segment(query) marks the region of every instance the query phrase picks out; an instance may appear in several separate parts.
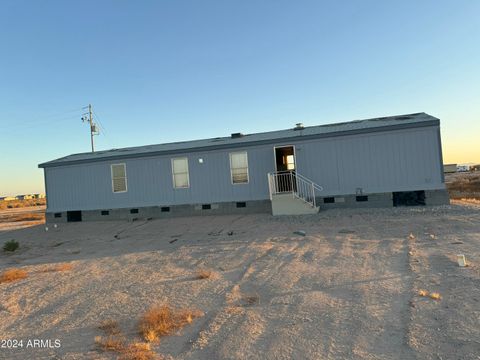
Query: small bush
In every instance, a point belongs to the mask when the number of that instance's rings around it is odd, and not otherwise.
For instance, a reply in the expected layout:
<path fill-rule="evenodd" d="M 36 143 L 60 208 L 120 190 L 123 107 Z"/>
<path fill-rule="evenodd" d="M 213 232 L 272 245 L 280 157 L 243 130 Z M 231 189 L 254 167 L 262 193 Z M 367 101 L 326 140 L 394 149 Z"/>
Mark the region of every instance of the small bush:
<path fill-rule="evenodd" d="M 68 271 L 73 269 L 73 265 L 68 263 L 62 263 L 64 264 L 59 264 L 55 266 L 54 271 Z"/>
<path fill-rule="evenodd" d="M 0 283 L 9 282 L 11 282 L 23 279 L 27 277 L 28 275 L 27 271 L 20 269 L 8 269 L 10 270 L 5 270 L 0 276 Z"/>
<path fill-rule="evenodd" d="M 102 330 L 108 335 L 119 335 L 121 332 L 117 321 L 113 320 L 109 319 L 111 320 L 106 320 L 101 323 L 98 327 L 98 328 Z"/>
<path fill-rule="evenodd" d="M 192 322 L 194 318 L 203 316 L 203 313 L 197 310 L 191 310 L 187 309 L 179 310 L 174 310 L 165 304 L 161 306 L 156 306 L 149 309 L 142 317 L 139 324 L 139 332 L 146 341 L 151 342 L 156 341 L 160 337 L 172 334 L 174 331 L 179 329 Z"/>
<path fill-rule="evenodd" d="M 212 277 L 213 273 L 212 271 L 203 269 L 201 270 L 199 270 L 196 275 L 196 279 L 208 279 Z"/>
<path fill-rule="evenodd" d="M 73 265 L 69 263 L 59 263 L 61 264 L 57 264 L 51 267 L 48 267 L 42 270 L 39 271 L 41 272 L 58 272 L 69 271 L 73 269 Z"/>
<path fill-rule="evenodd" d="M 18 249 L 19 247 L 19 243 L 15 240 L 13 239 L 6 242 L 5 243 L 3 247 L 3 250 L 7 252 L 8 251 L 12 252 Z"/>
<path fill-rule="evenodd" d="M 103 337 L 99 336 L 95 338 L 96 345 L 97 344 L 102 350 L 107 351 L 109 351 L 122 352 L 125 347 L 124 339 L 114 336 Z"/>
<path fill-rule="evenodd" d="M 151 350 L 149 343 L 136 342 L 132 342 L 125 347 L 123 351 L 123 355 L 122 359 L 129 360 L 151 360 L 160 358 Z"/>
<path fill-rule="evenodd" d="M 149 343 L 135 342 L 128 342 L 125 338 L 120 329 L 117 322 L 114 320 L 106 320 L 98 327 L 104 331 L 107 336 L 99 336 L 95 337 L 95 342 L 101 350 L 115 352 L 118 354 L 118 359 L 127 360 L 151 360 L 159 358 L 151 349 Z"/>
<path fill-rule="evenodd" d="M 424 290 L 419 290 L 418 293 L 418 295 L 424 297 L 428 296 L 428 291 Z"/>
<path fill-rule="evenodd" d="M 12 222 L 26 222 L 41 221 L 45 221 L 45 213 L 23 213 L 25 214 L 20 214 L 9 216 L 8 220 Z"/>

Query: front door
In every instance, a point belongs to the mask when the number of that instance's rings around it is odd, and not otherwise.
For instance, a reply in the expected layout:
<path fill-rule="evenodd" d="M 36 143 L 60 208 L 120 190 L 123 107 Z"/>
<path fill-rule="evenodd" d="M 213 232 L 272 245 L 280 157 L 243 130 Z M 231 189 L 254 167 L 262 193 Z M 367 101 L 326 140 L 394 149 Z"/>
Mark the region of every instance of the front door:
<path fill-rule="evenodd" d="M 296 188 L 295 173 L 295 150 L 294 146 L 283 146 L 274 148 L 275 158 L 275 167 L 277 175 L 277 188 L 279 192 L 290 192 Z"/>

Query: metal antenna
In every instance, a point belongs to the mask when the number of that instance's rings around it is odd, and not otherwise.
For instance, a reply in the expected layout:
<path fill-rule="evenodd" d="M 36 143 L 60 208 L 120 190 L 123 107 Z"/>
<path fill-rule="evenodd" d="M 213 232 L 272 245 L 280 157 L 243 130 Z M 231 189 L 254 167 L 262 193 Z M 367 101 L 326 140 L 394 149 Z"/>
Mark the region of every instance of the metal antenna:
<path fill-rule="evenodd" d="M 88 109 L 88 113 L 84 113 L 81 119 L 84 122 L 88 122 L 90 126 L 91 147 L 92 152 L 94 152 L 95 151 L 94 146 L 94 135 L 99 135 L 99 132 L 97 127 L 95 123 L 94 124 L 93 115 L 92 106 L 90 103 L 87 107 L 82 108 L 85 109 L 89 108 Z"/>

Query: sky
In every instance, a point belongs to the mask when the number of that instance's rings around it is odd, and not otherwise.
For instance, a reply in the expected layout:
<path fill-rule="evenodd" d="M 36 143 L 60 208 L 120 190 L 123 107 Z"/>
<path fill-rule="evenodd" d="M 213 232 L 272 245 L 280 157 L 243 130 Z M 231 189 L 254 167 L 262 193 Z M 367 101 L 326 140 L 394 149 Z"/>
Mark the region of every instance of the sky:
<path fill-rule="evenodd" d="M 230 135 L 234 132 L 250 133 L 290 128 L 299 121 L 309 126 L 391 115 L 424 112 L 440 118 L 444 163 L 480 163 L 480 2 L 476 0 L 387 1 L 185 0 L 127 1 L 117 0 L 45 1 L 1 0 L 0 9 L 0 195 L 44 192 L 43 173 L 37 164 L 67 155 L 90 150 L 89 128 L 81 119 L 84 107 L 93 104 L 94 118 L 102 124 L 103 133 L 95 138 L 97 150 Z"/>

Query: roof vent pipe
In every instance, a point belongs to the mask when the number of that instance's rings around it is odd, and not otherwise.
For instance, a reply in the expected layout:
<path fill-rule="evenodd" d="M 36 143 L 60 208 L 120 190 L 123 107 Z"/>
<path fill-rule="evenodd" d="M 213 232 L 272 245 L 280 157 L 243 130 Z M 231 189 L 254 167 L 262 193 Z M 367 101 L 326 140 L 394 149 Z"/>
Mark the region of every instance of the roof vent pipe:
<path fill-rule="evenodd" d="M 231 136 L 231 138 L 240 138 L 244 136 L 244 134 L 242 133 L 232 133 Z"/>
<path fill-rule="evenodd" d="M 294 126 L 294 130 L 303 130 L 304 128 L 304 127 L 303 123 L 297 123 L 295 127 Z"/>

